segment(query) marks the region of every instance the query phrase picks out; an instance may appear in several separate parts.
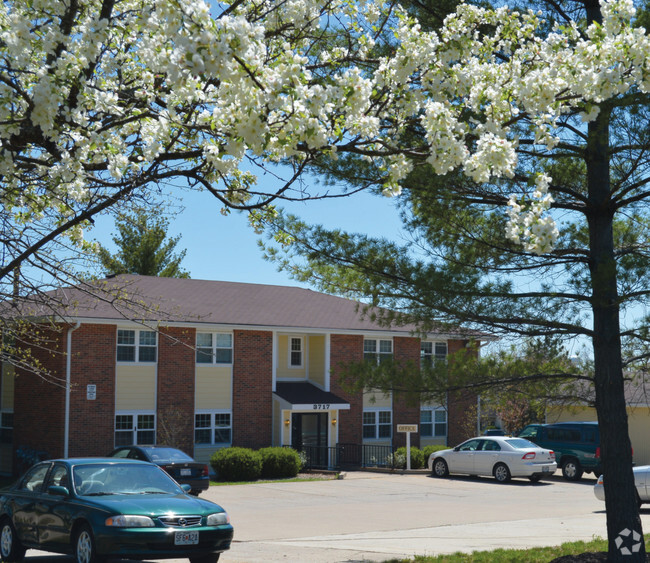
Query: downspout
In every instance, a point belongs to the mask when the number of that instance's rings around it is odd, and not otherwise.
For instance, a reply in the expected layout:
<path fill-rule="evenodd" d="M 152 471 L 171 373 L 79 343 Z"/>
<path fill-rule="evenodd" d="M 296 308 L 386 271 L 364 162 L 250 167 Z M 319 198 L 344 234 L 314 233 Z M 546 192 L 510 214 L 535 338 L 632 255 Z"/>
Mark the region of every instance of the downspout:
<path fill-rule="evenodd" d="M 78 320 L 75 325 L 68 330 L 66 348 L 66 375 L 65 398 L 65 409 L 64 432 L 64 450 L 63 457 L 68 459 L 69 443 L 69 430 L 70 408 L 71 376 L 71 357 L 72 337 L 72 333 L 82 325 Z"/>

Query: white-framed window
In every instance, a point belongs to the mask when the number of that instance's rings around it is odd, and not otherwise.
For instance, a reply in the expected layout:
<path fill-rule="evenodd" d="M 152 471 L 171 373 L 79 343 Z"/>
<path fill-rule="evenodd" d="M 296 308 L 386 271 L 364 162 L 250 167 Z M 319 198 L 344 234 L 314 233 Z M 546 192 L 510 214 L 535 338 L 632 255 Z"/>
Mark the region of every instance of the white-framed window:
<path fill-rule="evenodd" d="M 233 356 L 233 337 L 231 333 L 204 333 L 198 332 L 196 342 L 196 362 L 199 364 L 232 364 Z"/>
<path fill-rule="evenodd" d="M 12 444 L 13 440 L 14 413 L 11 411 L 2 411 L 0 414 L 0 443 Z"/>
<path fill-rule="evenodd" d="M 302 337 L 289 337 L 289 349 L 288 353 L 289 357 L 289 367 L 295 368 L 299 368 L 303 367 L 303 342 L 304 342 Z"/>
<path fill-rule="evenodd" d="M 155 413 L 144 413 L 133 412 L 129 413 L 120 413 L 115 415 L 115 447 L 130 445 L 151 445 L 155 444 L 155 436 L 156 432 L 155 421 Z"/>
<path fill-rule="evenodd" d="M 421 409 L 420 428 L 420 433 L 421 437 L 447 437 L 447 410 L 443 407 L 426 407 Z"/>
<path fill-rule="evenodd" d="M 392 434 L 392 412 L 389 410 L 367 410 L 363 412 L 363 439 L 380 439 L 391 438 Z"/>
<path fill-rule="evenodd" d="M 385 360 L 392 358 L 393 350 L 393 344 L 392 339 L 364 339 L 364 360 L 370 362 L 378 364 Z"/>
<path fill-rule="evenodd" d="M 136 329 L 118 329 L 117 334 L 117 362 L 155 363 L 157 360 L 157 335 L 156 331 Z"/>
<path fill-rule="evenodd" d="M 199 445 L 230 444 L 232 440 L 232 417 L 230 411 L 200 411 L 195 414 L 195 445 Z"/>
<path fill-rule="evenodd" d="M 431 366 L 435 362 L 442 361 L 446 361 L 448 352 L 447 343 L 443 341 L 421 341 L 421 352 L 420 357 L 422 366 Z"/>

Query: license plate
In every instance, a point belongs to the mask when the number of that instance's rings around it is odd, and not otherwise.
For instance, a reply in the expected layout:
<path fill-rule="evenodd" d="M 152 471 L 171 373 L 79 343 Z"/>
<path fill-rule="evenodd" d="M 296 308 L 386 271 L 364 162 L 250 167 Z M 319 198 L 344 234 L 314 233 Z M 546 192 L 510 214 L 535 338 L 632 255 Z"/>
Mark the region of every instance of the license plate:
<path fill-rule="evenodd" d="M 194 545 L 199 543 L 199 531 L 175 531 L 175 536 L 174 545 Z"/>
<path fill-rule="evenodd" d="M 181 469 L 180 470 L 180 475 L 183 476 L 191 476 L 191 469 L 187 468 L 183 468 Z"/>

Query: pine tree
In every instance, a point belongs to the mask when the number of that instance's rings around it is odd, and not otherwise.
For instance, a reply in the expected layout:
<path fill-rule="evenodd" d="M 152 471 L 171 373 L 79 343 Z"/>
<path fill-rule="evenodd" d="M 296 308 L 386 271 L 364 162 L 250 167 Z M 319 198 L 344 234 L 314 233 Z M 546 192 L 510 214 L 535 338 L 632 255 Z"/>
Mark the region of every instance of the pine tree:
<path fill-rule="evenodd" d="M 117 234 L 111 238 L 119 250 L 116 254 L 112 253 L 105 247 L 99 245 L 98 256 L 105 275 L 111 275 L 124 273 L 163 277 L 190 278 L 189 273 L 182 269 L 180 265 L 186 253 L 186 249 L 177 254 L 173 253 L 181 237 L 167 238 L 169 223 L 168 219 L 153 212 L 140 208 L 129 214 L 121 214 L 116 221 Z"/>

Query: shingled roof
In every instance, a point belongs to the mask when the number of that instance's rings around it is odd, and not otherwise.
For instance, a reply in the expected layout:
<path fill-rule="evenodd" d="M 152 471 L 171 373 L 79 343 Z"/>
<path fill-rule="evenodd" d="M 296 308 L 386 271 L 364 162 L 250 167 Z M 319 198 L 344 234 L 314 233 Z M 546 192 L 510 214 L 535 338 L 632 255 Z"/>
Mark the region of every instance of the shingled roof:
<path fill-rule="evenodd" d="M 59 316 L 69 320 L 75 319 L 105 321 L 128 319 L 174 323 L 204 324 L 249 327 L 274 327 L 350 331 L 388 331 L 398 333 L 412 333 L 416 327 L 412 325 L 383 327 L 362 312 L 357 301 L 298 287 L 190 279 L 127 275 L 120 275 L 92 282 L 92 291 L 76 286 L 50 292 L 49 296 L 57 305 L 56 310 Z M 38 311 L 31 305 L 28 316 L 48 316 L 45 308 Z M 460 330 L 452 334 L 445 333 L 444 337 L 469 338 L 469 333 Z"/>

